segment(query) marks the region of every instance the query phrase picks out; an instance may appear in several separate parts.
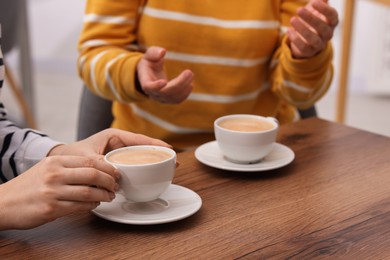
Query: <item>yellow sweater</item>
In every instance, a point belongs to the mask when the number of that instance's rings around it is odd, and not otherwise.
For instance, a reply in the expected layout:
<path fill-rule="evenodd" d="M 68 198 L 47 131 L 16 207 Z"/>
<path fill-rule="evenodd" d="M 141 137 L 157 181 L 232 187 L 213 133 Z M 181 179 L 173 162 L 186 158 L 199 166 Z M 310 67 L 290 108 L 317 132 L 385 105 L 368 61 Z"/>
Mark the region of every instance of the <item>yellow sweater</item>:
<path fill-rule="evenodd" d="M 288 39 L 284 33 L 298 7 L 306 5 L 307 1 L 299 0 L 247 0 L 243 1 L 231 0 L 218 1 L 206 0 L 114 0 L 88 0 L 82 33 L 79 45 L 80 56 L 78 66 L 80 76 L 91 90 L 96 94 L 115 101 L 113 107 L 114 120 L 113 127 L 128 130 L 164 140 L 178 148 L 193 146 L 213 139 L 213 120 L 226 114 L 245 113 L 277 117 L 282 124 L 293 121 L 296 115 L 295 108 L 306 108 L 311 106 L 327 91 L 333 77 L 332 56 L 332 48 L 329 44 L 323 51 L 312 58 L 299 60 L 292 57 L 288 44 Z M 142 52 L 149 46 L 159 46 L 166 49 L 165 69 L 169 80 L 185 69 L 191 69 L 195 75 L 193 92 L 186 101 L 180 104 L 162 104 L 148 98 L 138 91 L 135 86 L 136 64 L 142 56 Z"/>

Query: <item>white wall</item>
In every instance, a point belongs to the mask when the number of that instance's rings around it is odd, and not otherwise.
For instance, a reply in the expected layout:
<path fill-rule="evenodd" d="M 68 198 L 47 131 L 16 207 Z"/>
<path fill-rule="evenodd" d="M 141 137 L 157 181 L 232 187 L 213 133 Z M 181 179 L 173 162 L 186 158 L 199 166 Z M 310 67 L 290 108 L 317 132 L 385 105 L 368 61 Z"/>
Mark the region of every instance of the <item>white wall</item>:
<path fill-rule="evenodd" d="M 63 72 L 75 73 L 76 69 L 77 51 L 77 43 L 82 27 L 82 21 L 85 5 L 85 1 L 79 0 L 28 0 L 30 27 L 30 34 L 32 49 L 32 53 L 36 68 L 37 70 L 53 71 L 57 70 Z"/>
<path fill-rule="evenodd" d="M 350 57 L 350 73 L 348 83 L 348 87 L 351 92 L 358 93 L 365 93 L 372 92 L 370 84 L 374 84 L 374 78 L 378 76 L 373 70 L 380 61 L 381 57 L 377 51 L 380 46 L 385 40 L 385 35 L 383 23 L 384 14 L 389 10 L 378 4 L 372 3 L 372 1 L 356 1 L 354 21 L 354 29 L 352 33 L 352 43 Z M 335 49 L 335 58 L 336 76 L 333 85 L 333 89 L 337 88 L 339 73 L 338 75 L 341 47 L 341 33 L 343 22 L 344 1 L 334 0 L 330 2 L 338 9 L 340 16 L 340 24 L 337 29 L 334 39 Z"/>
<path fill-rule="evenodd" d="M 77 43 L 82 27 L 82 21 L 85 4 L 84 0 L 27 0 L 29 32 L 33 65 L 35 120 L 37 124 L 37 128 L 57 140 L 68 142 L 75 140 L 80 92 L 82 88 L 82 83 L 77 74 Z M 14 122 L 22 126 L 26 126 L 22 111 L 9 87 L 4 87 L 2 93 L 2 101 L 9 112 L 9 118 Z M 7 67 L 15 76 L 19 76 L 19 53 L 17 49 L 7 55 Z M 20 76 L 15 81 L 20 82 Z"/>

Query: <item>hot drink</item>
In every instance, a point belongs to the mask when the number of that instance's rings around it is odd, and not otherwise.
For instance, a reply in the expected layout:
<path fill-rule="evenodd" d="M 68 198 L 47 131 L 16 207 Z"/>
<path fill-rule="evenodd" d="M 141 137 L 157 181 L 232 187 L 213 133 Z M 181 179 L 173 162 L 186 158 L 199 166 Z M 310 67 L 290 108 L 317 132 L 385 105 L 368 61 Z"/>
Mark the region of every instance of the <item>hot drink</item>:
<path fill-rule="evenodd" d="M 235 131 L 248 132 L 254 132 L 271 130 L 271 129 L 275 128 L 275 125 L 271 122 L 254 118 L 242 118 L 236 117 L 238 118 L 232 118 L 226 119 L 218 123 L 219 126 L 223 128 Z"/>
<path fill-rule="evenodd" d="M 176 167 L 176 154 L 174 150 L 166 147 L 150 145 L 135 145 L 116 149 L 105 155 L 105 160 L 119 170 L 121 174 L 121 178 L 119 182 L 120 188 L 119 193 L 125 196 L 128 201 L 137 202 L 147 202 L 157 199 L 163 192 L 167 190 L 173 179 Z"/>
<path fill-rule="evenodd" d="M 132 165 L 147 164 L 155 163 L 163 161 L 168 159 L 172 157 L 172 155 L 164 151 L 152 149 L 124 149 L 111 154 L 107 159 L 111 162 L 115 163 Z"/>
<path fill-rule="evenodd" d="M 269 154 L 272 149 L 275 142 L 279 127 L 279 123 L 275 118 L 246 114 L 234 114 L 221 117 L 215 120 L 214 124 L 214 128 L 216 140 L 221 151 L 225 158 L 236 163 L 250 163 L 257 162 Z"/>

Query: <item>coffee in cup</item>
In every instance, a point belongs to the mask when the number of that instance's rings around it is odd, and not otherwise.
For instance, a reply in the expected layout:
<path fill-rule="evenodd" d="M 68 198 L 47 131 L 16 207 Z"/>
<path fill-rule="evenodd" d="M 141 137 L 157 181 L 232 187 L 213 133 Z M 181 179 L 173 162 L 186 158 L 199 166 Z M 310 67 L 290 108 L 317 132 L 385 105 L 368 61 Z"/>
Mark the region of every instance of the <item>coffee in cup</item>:
<path fill-rule="evenodd" d="M 274 118 L 270 117 L 264 117 L 255 115 L 243 114 L 235 114 L 221 117 L 214 121 L 214 133 L 219 147 L 224 156 L 229 160 L 236 163 L 249 163 L 258 162 L 267 155 L 272 149 L 276 139 L 279 127 L 278 121 Z"/>
<path fill-rule="evenodd" d="M 146 164 L 157 163 L 168 159 L 173 156 L 165 151 L 154 149 L 146 148 L 144 149 L 124 149 L 120 151 L 115 152 L 108 156 L 107 160 L 113 163 L 131 165 L 135 165 Z"/>
<path fill-rule="evenodd" d="M 145 145 L 138 145 L 136 146 L 130 146 L 117 149 L 110 152 L 105 155 L 105 160 L 119 170 L 121 174 L 120 185 L 120 193 L 123 193 L 127 200 L 135 202 L 145 202 L 157 199 L 169 186 L 172 182 L 176 168 L 176 155 L 175 151 L 169 148 L 161 146 Z"/>
<path fill-rule="evenodd" d="M 247 132 L 255 132 L 271 130 L 271 129 L 276 128 L 274 124 L 270 122 L 265 120 L 261 120 L 257 118 L 250 118 L 241 117 L 237 118 L 227 118 L 224 120 L 220 121 L 218 125 L 223 128 L 234 131 Z"/>

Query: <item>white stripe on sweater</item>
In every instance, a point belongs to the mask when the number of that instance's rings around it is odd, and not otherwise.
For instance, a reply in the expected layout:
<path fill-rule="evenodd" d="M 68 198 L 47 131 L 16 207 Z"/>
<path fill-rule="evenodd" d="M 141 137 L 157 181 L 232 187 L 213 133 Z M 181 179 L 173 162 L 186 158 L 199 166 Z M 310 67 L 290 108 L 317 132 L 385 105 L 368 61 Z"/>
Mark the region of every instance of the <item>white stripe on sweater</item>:
<path fill-rule="evenodd" d="M 206 25 L 219 27 L 223 28 L 252 29 L 277 29 L 280 25 L 279 21 L 269 21 L 247 20 L 226 20 L 218 19 L 211 17 L 192 15 L 178 12 L 161 10 L 149 7 L 143 9 L 143 13 L 149 16 L 162 19 L 180 21 L 190 23 Z"/>
<path fill-rule="evenodd" d="M 313 91 L 313 88 L 308 87 L 300 85 L 291 81 L 285 80 L 284 79 L 283 83 L 285 86 L 286 87 L 293 89 L 299 92 L 305 93 L 309 93 Z"/>
<path fill-rule="evenodd" d="M 84 42 L 80 47 L 80 51 L 84 50 L 85 48 L 92 47 L 108 46 L 113 45 L 113 44 L 105 40 L 92 39 L 94 40 L 89 40 Z M 116 46 L 120 48 L 123 48 L 127 50 L 134 51 L 142 51 L 142 49 L 140 49 L 140 46 L 135 44 L 130 44 L 126 45 L 120 45 L 122 46 L 116 45 Z"/>
<path fill-rule="evenodd" d="M 245 67 L 252 67 L 258 65 L 264 64 L 269 61 L 269 57 L 264 57 L 256 59 L 243 59 L 235 58 L 221 57 L 205 55 L 198 55 L 190 54 L 175 52 L 167 52 L 165 56 L 166 59 L 188 62 L 189 63 L 195 63 L 210 64 L 230 66 Z"/>
<path fill-rule="evenodd" d="M 255 100 L 259 95 L 262 92 L 270 87 L 270 83 L 264 83 L 263 86 L 255 91 L 248 93 L 240 95 L 233 96 L 223 95 L 216 95 L 197 93 L 192 93 L 188 98 L 188 100 L 198 101 L 203 102 L 224 103 L 235 103 L 248 100 Z"/>
<path fill-rule="evenodd" d="M 309 100 L 301 102 L 295 102 L 289 97 L 284 97 L 291 103 L 296 105 L 297 106 L 305 106 L 312 103 L 319 98 L 320 95 L 324 93 L 326 87 L 330 84 L 332 79 L 331 74 L 331 69 L 328 69 L 327 73 L 326 71 L 325 79 L 323 83 L 319 89 L 316 92 Z"/>
<path fill-rule="evenodd" d="M 106 41 L 105 40 L 93 39 L 94 40 L 85 41 L 80 47 L 80 51 L 84 50 L 86 48 L 90 47 L 105 46 L 110 45 L 112 44 Z"/>
<path fill-rule="evenodd" d="M 109 71 L 111 67 L 114 63 L 126 55 L 123 53 L 122 53 L 108 62 L 105 67 L 105 76 L 107 83 L 111 90 L 111 91 L 115 97 L 119 102 L 124 103 L 123 99 L 122 98 L 116 90 L 116 88 L 113 82 L 109 73 Z"/>
<path fill-rule="evenodd" d="M 96 75 L 95 71 L 95 67 L 98 62 L 102 56 L 103 57 L 107 52 L 107 50 L 98 54 L 91 60 L 90 67 L 90 79 L 92 83 L 92 85 L 96 93 L 101 96 L 104 96 L 102 92 L 100 90 L 97 83 L 95 75 Z"/>
<path fill-rule="evenodd" d="M 184 134 L 205 133 L 212 133 L 212 130 L 208 130 L 192 128 L 188 128 L 175 125 L 162 119 L 155 116 L 143 110 L 137 106 L 133 103 L 130 103 L 129 105 L 134 113 L 140 117 L 146 120 L 151 122 L 156 125 L 168 131 L 180 134 Z"/>
<path fill-rule="evenodd" d="M 121 16 L 107 16 L 95 14 L 91 13 L 93 14 L 88 14 L 84 16 L 84 20 L 83 18 L 84 23 L 97 23 L 116 24 L 127 24 L 134 25 L 135 23 L 135 19 L 133 19 Z"/>

